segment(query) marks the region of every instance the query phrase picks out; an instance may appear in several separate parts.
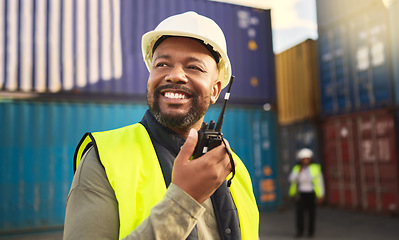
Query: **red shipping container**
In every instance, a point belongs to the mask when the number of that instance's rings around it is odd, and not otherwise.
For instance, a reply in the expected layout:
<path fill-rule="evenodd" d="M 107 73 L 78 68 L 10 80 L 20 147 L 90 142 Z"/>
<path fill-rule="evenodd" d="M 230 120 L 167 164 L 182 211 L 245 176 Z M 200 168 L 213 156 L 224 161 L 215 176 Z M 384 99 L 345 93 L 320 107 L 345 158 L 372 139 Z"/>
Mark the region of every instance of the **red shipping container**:
<path fill-rule="evenodd" d="M 398 208 L 398 166 L 396 152 L 396 136 L 394 114 L 384 111 L 376 111 L 371 114 L 362 114 L 356 117 L 359 155 L 359 166 L 361 190 L 362 208 L 365 210 L 371 210 L 379 212 L 392 211 Z"/>
<path fill-rule="evenodd" d="M 331 117 L 325 121 L 323 128 L 323 138 L 324 142 L 323 153 L 325 175 L 327 202 L 331 205 L 338 206 L 344 208 L 356 208 L 359 206 L 360 202 L 358 198 L 359 194 L 359 186 L 358 175 L 356 171 L 355 154 L 355 145 L 354 141 L 356 136 L 353 123 L 350 118 L 340 117 Z"/>
<path fill-rule="evenodd" d="M 323 155 L 325 171 L 327 200 L 328 204 L 344 208 L 360 209 L 366 211 L 384 213 L 397 213 L 399 200 L 399 179 L 396 146 L 396 142 L 395 117 L 393 113 L 386 109 L 370 111 L 346 115 L 330 117 L 326 119 L 323 124 L 323 138 L 324 142 Z"/>

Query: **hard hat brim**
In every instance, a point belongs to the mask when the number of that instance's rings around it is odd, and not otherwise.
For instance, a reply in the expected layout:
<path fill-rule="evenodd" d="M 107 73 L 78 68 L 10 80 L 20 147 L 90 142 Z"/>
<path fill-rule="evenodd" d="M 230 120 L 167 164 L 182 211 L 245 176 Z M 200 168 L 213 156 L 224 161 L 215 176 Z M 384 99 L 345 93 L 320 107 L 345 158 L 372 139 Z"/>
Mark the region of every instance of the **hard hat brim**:
<path fill-rule="evenodd" d="M 229 82 L 232 73 L 231 68 L 231 64 L 227 55 L 218 45 L 210 39 L 204 38 L 204 36 L 196 35 L 196 34 L 179 31 L 163 31 L 155 30 L 146 33 L 142 37 L 142 53 L 144 61 L 149 72 L 151 71 L 152 61 L 152 50 L 155 43 L 161 36 L 166 35 L 174 36 L 179 37 L 189 37 L 198 39 L 204 41 L 205 44 L 210 44 L 216 52 L 220 54 L 221 58 L 218 64 L 219 71 L 219 75 L 218 80 L 222 81 L 222 88 L 226 87 Z"/>

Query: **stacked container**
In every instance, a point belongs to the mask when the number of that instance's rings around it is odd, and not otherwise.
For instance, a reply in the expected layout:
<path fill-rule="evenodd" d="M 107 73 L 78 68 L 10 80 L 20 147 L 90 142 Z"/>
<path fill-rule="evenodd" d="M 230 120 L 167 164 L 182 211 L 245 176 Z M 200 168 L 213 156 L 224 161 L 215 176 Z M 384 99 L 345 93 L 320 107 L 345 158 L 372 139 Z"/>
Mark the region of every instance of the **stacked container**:
<path fill-rule="evenodd" d="M 319 151 L 319 134 L 318 119 L 320 106 L 318 84 L 317 41 L 309 39 L 275 56 L 276 62 L 276 78 L 278 110 L 278 119 L 280 127 L 279 141 L 280 145 L 280 183 L 283 200 L 288 201 L 288 191 L 289 187 L 288 176 L 293 166 L 297 163 L 296 154 L 301 148 L 309 148 L 313 150 L 315 157 L 313 161 L 321 163 Z"/>
<path fill-rule="evenodd" d="M 326 179 L 327 203 L 331 205 L 349 209 L 356 209 L 369 212 L 388 213 L 398 213 L 399 201 L 399 179 L 397 159 L 397 136 L 395 128 L 395 96 L 394 87 L 395 65 L 392 60 L 397 59 L 398 51 L 392 51 L 398 44 L 392 41 L 396 30 L 392 21 L 395 17 L 391 15 L 381 0 L 341 0 L 337 1 L 317 0 L 317 8 L 318 18 L 321 106 L 324 168 Z"/>
<path fill-rule="evenodd" d="M 72 161 L 74 150 L 84 132 L 107 130 L 138 122 L 147 108 L 145 101 L 148 72 L 142 59 L 141 48 L 141 35 L 152 29 L 167 16 L 192 10 L 214 19 L 224 31 L 235 80 L 222 131 L 235 151 L 247 166 L 252 179 L 256 199 L 261 210 L 275 210 L 280 203 L 280 194 L 278 186 L 277 151 L 277 117 L 274 111 L 264 111 L 263 104 L 267 103 L 274 106 L 276 101 L 274 58 L 269 10 L 262 10 L 205 0 L 108 0 L 76 0 L 70 1 L 45 0 L 41 1 L 8 1 L 0 3 L 0 160 L 3 167 L 0 176 L 0 184 L 3 194 L 0 200 L 0 234 L 23 231 L 35 231 L 62 227 L 64 220 L 65 204 L 73 176 Z M 205 116 L 206 120 L 217 120 L 221 104 L 215 104 Z"/>

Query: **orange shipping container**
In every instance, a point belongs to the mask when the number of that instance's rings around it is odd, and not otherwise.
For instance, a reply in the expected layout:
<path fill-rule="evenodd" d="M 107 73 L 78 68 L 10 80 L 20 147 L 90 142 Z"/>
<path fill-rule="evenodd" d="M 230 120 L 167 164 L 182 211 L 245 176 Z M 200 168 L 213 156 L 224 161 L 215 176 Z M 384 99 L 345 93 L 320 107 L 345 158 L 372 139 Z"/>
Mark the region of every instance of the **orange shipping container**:
<path fill-rule="evenodd" d="M 276 55 L 276 75 L 278 114 L 279 123 L 283 125 L 314 118 L 318 116 L 320 109 L 318 75 L 317 48 L 317 41 L 309 39 L 283 52 Z"/>

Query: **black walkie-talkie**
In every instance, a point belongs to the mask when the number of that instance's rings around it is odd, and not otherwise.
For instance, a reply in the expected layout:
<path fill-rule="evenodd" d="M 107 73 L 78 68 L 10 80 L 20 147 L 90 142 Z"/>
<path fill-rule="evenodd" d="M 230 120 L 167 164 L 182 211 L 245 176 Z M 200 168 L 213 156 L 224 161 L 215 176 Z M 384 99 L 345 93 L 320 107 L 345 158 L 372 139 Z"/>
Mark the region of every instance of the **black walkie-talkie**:
<path fill-rule="evenodd" d="M 198 141 L 193 154 L 194 159 L 199 157 L 203 155 L 210 150 L 222 144 L 223 140 L 223 135 L 221 131 L 222 126 L 227 103 L 229 99 L 230 95 L 231 87 L 234 80 L 234 76 L 231 77 L 224 99 L 224 104 L 220 113 L 220 114 L 215 127 L 215 123 L 212 119 L 209 123 L 203 121 L 201 128 L 198 132 Z M 228 182 L 229 187 L 232 179 L 235 173 L 235 169 L 234 162 L 232 158 L 230 150 L 226 146 L 226 150 L 229 155 L 232 168 L 233 175 Z"/>

